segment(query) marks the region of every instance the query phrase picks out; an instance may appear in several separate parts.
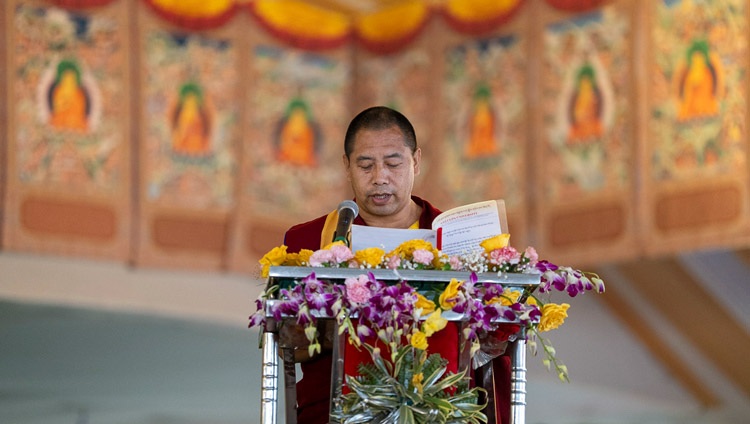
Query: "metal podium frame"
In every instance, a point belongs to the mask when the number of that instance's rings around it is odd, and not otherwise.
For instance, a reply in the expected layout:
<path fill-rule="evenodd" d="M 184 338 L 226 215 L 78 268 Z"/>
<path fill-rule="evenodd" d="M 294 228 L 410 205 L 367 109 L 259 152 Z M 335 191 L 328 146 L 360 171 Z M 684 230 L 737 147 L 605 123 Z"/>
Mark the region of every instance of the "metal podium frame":
<path fill-rule="evenodd" d="M 268 299 L 266 307 L 266 323 L 263 329 L 262 344 L 261 424 L 278 424 L 279 378 L 279 353 L 280 349 L 284 370 L 286 403 L 285 407 L 287 424 L 296 424 L 296 386 L 294 354 L 287 341 L 280 339 L 279 329 L 280 325 L 269 312 L 276 299 Z M 406 281 L 413 284 L 448 283 L 451 279 L 468 280 L 472 273 L 458 271 L 363 269 L 308 267 L 271 266 L 266 287 L 277 285 L 285 281 L 295 281 L 306 277 L 313 273 L 320 280 L 343 283 L 346 278 L 355 277 L 367 272 L 372 272 L 377 280 L 384 282 Z M 511 359 L 511 375 L 510 424 L 525 424 L 526 390 L 526 349 L 525 334 L 523 329 L 510 341 L 508 349 Z M 508 273 L 504 274 L 490 273 L 477 273 L 477 282 L 499 284 L 506 288 L 515 288 L 533 292 L 540 285 L 540 275 L 534 274 Z M 340 394 L 343 381 L 343 348 L 345 341 L 344 336 L 339 336 L 334 342 L 332 352 L 331 409 L 336 395 Z M 492 384 L 492 362 L 482 367 L 482 379 L 488 387 L 488 399 L 494 399 Z M 464 349 L 463 354 L 459 359 L 459 369 L 463 369 L 471 364 L 468 349 Z M 465 316 L 448 311 L 442 316 L 450 321 L 466 322 Z M 488 404 L 487 413 L 490 424 L 496 423 L 494 405 Z M 495 321 L 499 323 L 517 324 L 520 322 L 501 319 Z M 334 317 L 319 317 L 323 319 Z"/>

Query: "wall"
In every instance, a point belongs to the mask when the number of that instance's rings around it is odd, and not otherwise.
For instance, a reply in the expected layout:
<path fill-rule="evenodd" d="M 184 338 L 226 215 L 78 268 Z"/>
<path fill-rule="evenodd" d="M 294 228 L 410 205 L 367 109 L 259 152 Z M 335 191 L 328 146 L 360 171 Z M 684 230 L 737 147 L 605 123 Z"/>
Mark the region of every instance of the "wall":
<path fill-rule="evenodd" d="M 443 208 L 491 198 L 506 199 L 513 246 L 534 245 L 548 260 L 582 265 L 631 260 L 702 248 L 748 246 L 750 238 L 747 126 L 747 3 L 735 0 L 704 5 L 694 1 L 611 1 L 575 14 L 541 0 L 522 1 L 504 21 L 472 33 L 458 32 L 448 19 L 433 17 L 398 50 L 375 52 L 354 41 L 310 49 L 280 36 L 250 13 L 238 13 L 212 29 L 188 30 L 163 18 L 146 2 L 113 1 L 86 9 L 64 9 L 40 0 L 15 1 L 4 4 L 2 131 L 2 250 L 101 259 L 136 267 L 228 271 L 255 275 L 257 258 L 280 242 L 286 227 L 326 212 L 350 195 L 339 162 L 344 129 L 354 113 L 371 104 L 390 104 L 411 117 L 424 151 L 424 165 L 415 190 Z M 57 78 L 68 70 L 75 76 L 66 87 L 71 108 L 64 112 L 54 100 L 63 92 Z M 706 66 L 696 69 L 692 57 Z"/>

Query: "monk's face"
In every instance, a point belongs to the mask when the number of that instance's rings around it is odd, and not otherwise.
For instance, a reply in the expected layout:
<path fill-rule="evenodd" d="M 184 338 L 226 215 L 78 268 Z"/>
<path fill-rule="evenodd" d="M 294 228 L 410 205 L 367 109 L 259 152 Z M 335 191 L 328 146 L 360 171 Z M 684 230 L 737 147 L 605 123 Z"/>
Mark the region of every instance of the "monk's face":
<path fill-rule="evenodd" d="M 414 155 L 405 143 L 404 136 L 398 127 L 394 126 L 384 130 L 361 130 L 356 134 L 353 148 L 349 157 L 344 156 L 344 165 L 362 216 L 366 220 L 374 218 L 381 222 L 389 217 L 395 217 L 407 213 L 411 200 L 411 194 L 415 177 L 419 172 L 421 152 L 418 148 Z"/>

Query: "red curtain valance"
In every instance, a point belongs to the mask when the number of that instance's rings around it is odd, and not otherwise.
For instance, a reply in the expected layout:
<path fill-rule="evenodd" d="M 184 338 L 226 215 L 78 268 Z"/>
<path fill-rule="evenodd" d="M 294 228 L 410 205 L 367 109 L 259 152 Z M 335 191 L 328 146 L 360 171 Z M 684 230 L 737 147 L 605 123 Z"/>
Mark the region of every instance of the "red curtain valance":
<path fill-rule="evenodd" d="M 69 9 L 81 9 L 95 7 L 104 6 L 114 1 L 115 0 L 48 0 L 53 4 L 59 7 Z"/>
<path fill-rule="evenodd" d="M 194 0 L 143 0 L 155 14 L 165 20 L 188 30 L 203 30 L 217 28 L 227 23 L 240 10 L 247 10 L 269 33 L 296 47 L 309 50 L 329 49 L 339 47 L 353 39 L 364 48 L 378 54 L 392 53 L 406 46 L 419 35 L 433 15 L 440 15 L 453 30 L 468 35 L 476 35 L 491 32 L 512 19 L 525 4 L 527 0 L 447 0 L 438 4 L 428 0 L 405 0 L 385 9 L 355 18 L 335 11 L 323 9 L 300 0 L 216 0 L 212 1 Z M 606 0 L 544 0 L 551 6 L 562 11 L 581 12 L 595 8 L 603 4 Z M 107 5 L 115 0 L 48 0 L 57 6 L 76 9 Z"/>
<path fill-rule="evenodd" d="M 604 4 L 606 0 L 545 0 L 549 5 L 559 10 L 571 12 L 581 12 L 590 10 L 595 8 Z"/>
<path fill-rule="evenodd" d="M 189 30 L 198 30 L 218 27 L 229 21 L 238 9 L 246 8 L 266 30 L 275 36 L 296 47 L 313 50 L 328 49 L 338 47 L 353 39 L 364 48 L 374 53 L 383 54 L 395 52 L 416 38 L 435 14 L 440 14 L 454 31 L 470 35 L 475 35 L 492 31 L 510 20 L 527 0 L 450 0 L 439 6 L 428 0 L 405 0 L 396 5 L 355 19 L 333 11 L 316 10 L 315 6 L 296 0 L 223 0 L 232 3 L 233 8 L 228 5 L 222 10 L 219 6 L 210 14 L 201 11 L 201 5 L 206 2 L 166 0 L 144 0 L 160 17 Z M 191 8 L 196 13 L 189 13 Z"/>

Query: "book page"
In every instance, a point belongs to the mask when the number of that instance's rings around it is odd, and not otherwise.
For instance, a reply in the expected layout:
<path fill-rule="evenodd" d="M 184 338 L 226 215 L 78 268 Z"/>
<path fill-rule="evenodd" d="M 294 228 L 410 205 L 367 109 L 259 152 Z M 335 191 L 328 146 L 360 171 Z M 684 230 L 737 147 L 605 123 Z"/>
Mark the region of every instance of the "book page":
<path fill-rule="evenodd" d="M 399 246 L 403 242 L 416 239 L 423 239 L 430 242 L 436 247 L 436 231 L 428 229 L 401 229 L 374 227 L 358 225 L 353 225 L 351 231 L 351 250 L 355 252 L 366 248 L 377 247 L 384 249 L 387 253 Z"/>
<path fill-rule="evenodd" d="M 458 207 L 445 212 L 438 216 L 433 222 L 433 229 L 437 230 L 438 242 L 438 248 L 444 253 L 451 255 L 456 255 L 468 253 L 481 249 L 480 243 L 484 240 L 503 233 L 505 224 L 504 201 L 490 200 Z"/>

